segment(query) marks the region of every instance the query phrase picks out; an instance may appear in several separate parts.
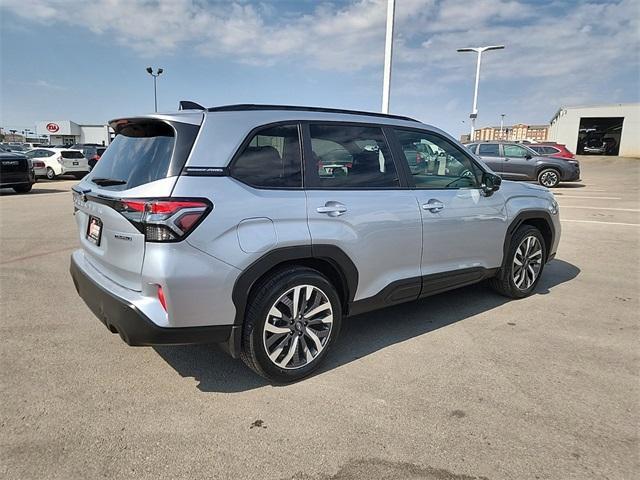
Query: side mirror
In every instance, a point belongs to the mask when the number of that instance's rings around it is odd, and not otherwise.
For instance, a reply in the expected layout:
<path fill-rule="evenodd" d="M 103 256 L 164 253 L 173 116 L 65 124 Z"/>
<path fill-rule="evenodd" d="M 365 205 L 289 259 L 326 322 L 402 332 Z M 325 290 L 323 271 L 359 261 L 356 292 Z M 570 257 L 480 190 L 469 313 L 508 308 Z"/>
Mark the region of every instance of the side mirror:
<path fill-rule="evenodd" d="M 527 153 L 525 156 L 525 159 L 529 160 L 533 158 L 531 154 Z"/>
<path fill-rule="evenodd" d="M 491 173 L 485 172 L 482 177 L 482 183 L 481 188 L 484 193 L 488 196 L 492 195 L 495 191 L 499 190 L 502 180 L 500 176 Z"/>

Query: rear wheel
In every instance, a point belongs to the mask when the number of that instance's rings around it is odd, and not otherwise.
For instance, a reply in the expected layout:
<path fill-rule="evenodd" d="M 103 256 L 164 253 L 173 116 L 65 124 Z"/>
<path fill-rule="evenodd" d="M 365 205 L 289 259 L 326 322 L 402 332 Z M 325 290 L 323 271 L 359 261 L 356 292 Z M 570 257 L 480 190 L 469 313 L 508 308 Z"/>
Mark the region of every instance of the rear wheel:
<path fill-rule="evenodd" d="M 334 286 L 322 275 L 313 269 L 296 266 L 277 271 L 256 287 L 255 293 L 249 301 L 243 332 L 241 357 L 248 366 L 263 377 L 276 382 L 291 382 L 304 378 L 318 368 L 339 332 L 342 314 L 340 300 Z"/>
<path fill-rule="evenodd" d="M 55 172 L 51 167 L 47 167 L 46 172 L 46 177 L 48 180 L 52 180 L 56 178 L 56 176 Z"/>
<path fill-rule="evenodd" d="M 33 184 L 25 184 L 27 185 L 22 185 L 14 187 L 13 188 L 16 193 L 27 193 L 31 191 L 32 189 Z"/>
<path fill-rule="evenodd" d="M 546 249 L 543 237 L 538 229 L 529 225 L 522 225 L 514 234 L 503 265 L 496 276 L 489 281 L 490 286 L 497 292 L 505 296 L 513 298 L 523 298 L 532 294 L 539 280 L 543 270 L 546 257 Z"/>
<path fill-rule="evenodd" d="M 548 168 L 541 171 L 538 176 L 538 183 L 548 188 L 554 188 L 559 184 L 560 180 L 560 173 L 556 170 L 552 168 Z"/>

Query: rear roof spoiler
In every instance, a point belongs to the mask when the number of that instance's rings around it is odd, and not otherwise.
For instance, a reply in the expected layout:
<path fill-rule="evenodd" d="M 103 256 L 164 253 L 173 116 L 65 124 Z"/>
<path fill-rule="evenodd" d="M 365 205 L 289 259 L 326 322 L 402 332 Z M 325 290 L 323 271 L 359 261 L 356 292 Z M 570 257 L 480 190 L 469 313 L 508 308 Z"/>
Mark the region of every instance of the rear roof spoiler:
<path fill-rule="evenodd" d="M 202 111 L 206 110 L 206 108 L 195 102 L 182 100 L 184 101 L 179 101 L 179 106 L 178 110 L 202 110 Z"/>

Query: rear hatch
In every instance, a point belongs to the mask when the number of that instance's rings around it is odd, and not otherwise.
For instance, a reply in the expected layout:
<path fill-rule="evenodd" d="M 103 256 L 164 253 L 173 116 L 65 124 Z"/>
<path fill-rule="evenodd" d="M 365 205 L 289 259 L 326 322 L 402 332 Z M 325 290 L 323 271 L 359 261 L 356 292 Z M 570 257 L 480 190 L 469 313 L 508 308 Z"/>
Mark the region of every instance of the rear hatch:
<path fill-rule="evenodd" d="M 154 118 L 136 118 L 113 121 L 111 125 L 116 132 L 116 136 L 90 174 L 78 185 L 73 188 L 75 212 L 81 245 L 85 252 L 87 260 L 101 273 L 123 287 L 138 291 L 142 289 L 141 274 L 145 251 L 145 244 L 150 234 L 144 223 L 145 216 L 153 216 L 148 205 L 154 199 L 165 199 L 170 196 L 176 181 L 187 159 L 199 130 L 199 125 Z M 151 240 L 167 240 L 159 234 Z"/>
<path fill-rule="evenodd" d="M 29 163 L 27 158 L 23 155 L 15 154 L 6 152 L 2 152 L 0 155 L 0 183 L 9 183 L 19 181 L 28 181 Z"/>
<path fill-rule="evenodd" d="M 60 160 L 63 167 L 68 168 L 77 168 L 82 166 L 86 166 L 87 162 L 82 151 L 78 150 L 64 150 L 60 152 Z"/>

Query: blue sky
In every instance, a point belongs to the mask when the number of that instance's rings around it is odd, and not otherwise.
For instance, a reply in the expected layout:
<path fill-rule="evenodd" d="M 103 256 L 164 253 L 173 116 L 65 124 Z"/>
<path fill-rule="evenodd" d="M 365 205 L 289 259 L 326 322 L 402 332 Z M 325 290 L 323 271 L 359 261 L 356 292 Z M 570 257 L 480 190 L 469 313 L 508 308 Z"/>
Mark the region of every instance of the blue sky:
<path fill-rule="evenodd" d="M 386 0 L 300 1 L 95 0 L 0 0 L 1 97 L 0 126 L 7 128 L 33 128 L 38 120 L 69 119 L 79 123 L 103 123 L 115 117 L 151 112 L 153 108 L 152 80 L 144 70 L 148 65 L 165 68 L 158 82 L 159 110 L 175 110 L 180 99 L 190 99 L 208 106 L 233 103 L 285 103 L 371 110 L 380 110 L 386 9 Z M 506 123 L 546 123 L 560 106 L 640 101 L 640 2 L 636 0 L 599 1 L 397 0 L 395 47 L 391 100 L 391 113 L 406 114 L 443 128 L 456 136 L 468 130 L 476 55 L 455 53 L 458 47 L 504 43 L 507 49 L 489 53 L 484 57 L 479 99 L 479 126 L 499 123 L 500 113 L 506 113 Z"/>

